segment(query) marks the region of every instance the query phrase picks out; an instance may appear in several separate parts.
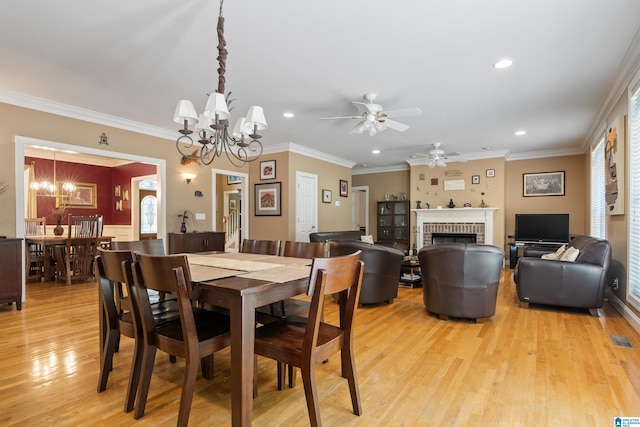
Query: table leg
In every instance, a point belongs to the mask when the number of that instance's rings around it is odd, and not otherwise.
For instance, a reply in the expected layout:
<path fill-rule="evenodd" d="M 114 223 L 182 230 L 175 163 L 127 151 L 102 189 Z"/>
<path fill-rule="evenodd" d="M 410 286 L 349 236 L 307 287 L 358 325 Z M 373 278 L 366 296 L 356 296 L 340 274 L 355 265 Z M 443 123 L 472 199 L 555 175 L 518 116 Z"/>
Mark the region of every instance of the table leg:
<path fill-rule="evenodd" d="M 230 306 L 231 328 L 231 389 L 232 411 L 232 426 L 252 426 L 253 389 L 254 361 L 255 319 L 255 301 L 250 297 L 237 296 L 231 302 Z"/>

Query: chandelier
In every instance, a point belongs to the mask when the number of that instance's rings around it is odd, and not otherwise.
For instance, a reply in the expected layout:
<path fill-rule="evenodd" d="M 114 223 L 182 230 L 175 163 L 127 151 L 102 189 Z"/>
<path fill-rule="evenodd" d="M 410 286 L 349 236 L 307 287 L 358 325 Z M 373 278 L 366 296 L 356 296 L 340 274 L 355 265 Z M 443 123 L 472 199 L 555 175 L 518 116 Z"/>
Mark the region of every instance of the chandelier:
<path fill-rule="evenodd" d="M 56 164 L 55 151 L 53 154 L 53 182 L 49 182 L 49 181 L 45 179 L 41 181 L 34 181 L 29 184 L 29 188 L 34 191 L 35 191 L 37 196 L 43 196 L 64 197 L 64 195 L 58 194 L 58 189 L 56 185 Z M 61 183 L 60 184 L 60 189 L 65 195 L 76 190 L 76 185 L 72 182 L 66 181 Z M 32 166 L 35 166 L 35 162 L 36 161 L 32 162 Z"/>
<path fill-rule="evenodd" d="M 234 166 L 239 167 L 249 162 L 254 161 L 262 154 L 263 148 L 258 131 L 268 128 L 262 107 L 256 106 L 250 107 L 246 116 L 238 119 L 232 131 L 229 131 L 229 121 L 230 115 L 228 105 L 233 101 L 229 98 L 230 92 L 225 98 L 225 76 L 227 51 L 224 35 L 224 17 L 222 16 L 223 0 L 221 0 L 217 27 L 218 43 L 218 87 L 215 93 L 210 94 L 203 113 L 198 116 L 192 102 L 188 100 L 179 100 L 174 115 L 174 122 L 182 124 L 183 128 L 178 131 L 182 134 L 176 141 L 176 147 L 181 156 L 183 164 L 193 161 L 198 161 L 206 165 L 211 164 L 214 159 L 224 154 Z M 200 148 L 191 149 L 195 144 L 190 135 L 194 132 L 188 128 L 194 124 L 194 129 L 198 131 Z"/>

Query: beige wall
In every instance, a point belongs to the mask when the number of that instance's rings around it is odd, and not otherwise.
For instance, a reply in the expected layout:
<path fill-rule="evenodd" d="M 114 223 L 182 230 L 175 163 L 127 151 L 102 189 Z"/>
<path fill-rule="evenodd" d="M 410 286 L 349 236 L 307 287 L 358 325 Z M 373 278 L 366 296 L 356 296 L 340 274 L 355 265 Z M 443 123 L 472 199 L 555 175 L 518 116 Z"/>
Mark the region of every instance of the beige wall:
<path fill-rule="evenodd" d="M 515 224 L 515 213 L 569 213 L 570 227 L 570 234 L 574 235 L 583 234 L 588 234 L 589 230 L 586 216 L 587 206 L 587 200 L 589 192 L 588 175 L 585 169 L 585 154 L 537 159 L 512 161 L 506 162 L 506 178 L 508 184 L 506 188 L 506 225 L 507 235 L 513 235 Z M 523 173 L 548 172 L 565 171 L 565 196 L 523 197 Z"/>

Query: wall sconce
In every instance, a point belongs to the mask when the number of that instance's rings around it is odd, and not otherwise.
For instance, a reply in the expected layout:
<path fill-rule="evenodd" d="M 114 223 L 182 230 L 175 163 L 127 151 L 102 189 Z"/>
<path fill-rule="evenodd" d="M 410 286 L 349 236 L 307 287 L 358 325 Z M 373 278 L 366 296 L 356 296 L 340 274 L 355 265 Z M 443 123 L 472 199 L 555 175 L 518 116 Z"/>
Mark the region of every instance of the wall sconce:
<path fill-rule="evenodd" d="M 191 180 L 198 176 L 195 174 L 187 173 L 183 173 L 182 176 L 186 181 L 188 184 L 192 181 Z"/>

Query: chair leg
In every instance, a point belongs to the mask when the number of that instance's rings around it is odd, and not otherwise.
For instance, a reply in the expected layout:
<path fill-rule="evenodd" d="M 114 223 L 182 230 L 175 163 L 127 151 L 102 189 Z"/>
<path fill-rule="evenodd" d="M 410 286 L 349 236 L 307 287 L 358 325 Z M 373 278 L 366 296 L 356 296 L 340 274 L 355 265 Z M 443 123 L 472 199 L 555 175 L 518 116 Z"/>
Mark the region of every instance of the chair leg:
<path fill-rule="evenodd" d="M 209 380 L 213 379 L 214 371 L 213 372 L 214 360 L 214 355 L 212 354 L 201 358 L 201 363 L 202 375 L 205 379 Z"/>
<path fill-rule="evenodd" d="M 192 402 L 194 389 L 198 368 L 198 362 L 197 355 L 186 358 L 182 390 L 179 411 L 178 415 L 177 426 L 187 426 Z M 209 355 L 201 359 L 203 361 L 209 358 Z M 213 361 L 212 354 L 211 356 L 211 362 Z"/>
<path fill-rule="evenodd" d="M 143 353 L 140 372 L 141 372 L 136 400 L 134 415 L 134 419 L 140 419 L 144 414 L 150 383 L 154 365 L 156 350 L 156 346 L 147 345 L 143 345 Z"/>
<path fill-rule="evenodd" d="M 284 389 L 285 377 L 285 376 L 287 365 L 281 362 L 277 362 L 277 389 L 280 391 Z"/>
<path fill-rule="evenodd" d="M 310 423 L 311 427 L 319 427 L 322 425 L 319 407 L 318 396 L 315 380 L 315 367 L 310 364 L 301 367 L 301 371 L 308 411 Z"/>
<path fill-rule="evenodd" d="M 124 411 L 127 413 L 134 409 L 136 397 L 140 383 L 141 373 L 143 361 L 143 354 L 144 352 L 142 339 L 138 337 L 135 341 L 128 386 L 125 399 Z"/>
<path fill-rule="evenodd" d="M 296 367 L 292 365 L 288 365 L 288 384 L 289 388 L 295 388 L 296 384 Z"/>
<path fill-rule="evenodd" d="M 350 346 L 346 345 L 342 348 L 341 355 L 342 370 L 348 382 L 352 403 L 353 410 L 354 414 L 360 416 L 362 413 L 361 399 L 360 398 L 355 365 L 352 349 Z"/>
<path fill-rule="evenodd" d="M 112 329 L 106 334 L 105 341 L 102 350 L 99 380 L 97 391 L 101 392 L 105 390 L 107 385 L 108 377 L 112 369 L 113 355 L 115 351 L 116 342 L 120 334 L 118 330 Z"/>

